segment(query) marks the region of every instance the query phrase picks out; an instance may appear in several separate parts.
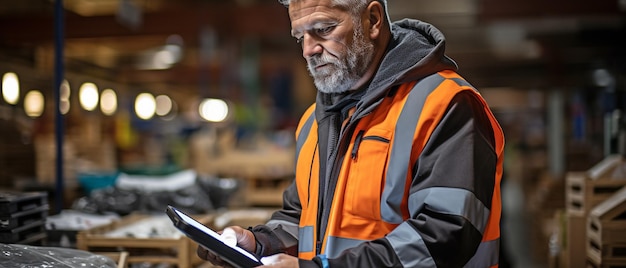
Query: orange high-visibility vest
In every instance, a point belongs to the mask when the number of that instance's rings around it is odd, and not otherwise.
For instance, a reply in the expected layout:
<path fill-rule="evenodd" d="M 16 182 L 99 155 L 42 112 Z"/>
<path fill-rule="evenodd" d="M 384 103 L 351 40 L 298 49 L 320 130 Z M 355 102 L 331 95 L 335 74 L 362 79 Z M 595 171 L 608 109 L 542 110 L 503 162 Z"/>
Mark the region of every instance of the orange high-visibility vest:
<path fill-rule="evenodd" d="M 299 258 L 310 259 L 322 253 L 332 258 L 348 248 L 354 247 L 363 242 L 385 237 L 411 216 L 409 205 L 409 189 L 413 178 L 411 170 L 445 112 L 452 98 L 460 92 L 466 91 L 476 95 L 476 99 L 480 100 L 491 123 L 495 139 L 494 151 L 497 156 L 497 161 L 491 207 L 487 208 L 489 216 L 476 227 L 484 234 L 482 242 L 468 266 L 479 267 L 497 267 L 500 231 L 499 226 L 501 211 L 500 186 L 504 140 L 502 130 L 485 102 L 478 92 L 453 71 L 443 71 L 416 82 L 401 85 L 393 95 L 385 98 L 373 112 L 360 119 L 356 126 L 342 163 L 330 209 L 330 215 L 324 237 L 317 238 L 317 227 L 319 187 L 319 165 L 317 125 L 314 115 L 315 105 L 307 109 L 296 131 L 297 143 L 296 183 L 302 210 L 299 226 Z"/>

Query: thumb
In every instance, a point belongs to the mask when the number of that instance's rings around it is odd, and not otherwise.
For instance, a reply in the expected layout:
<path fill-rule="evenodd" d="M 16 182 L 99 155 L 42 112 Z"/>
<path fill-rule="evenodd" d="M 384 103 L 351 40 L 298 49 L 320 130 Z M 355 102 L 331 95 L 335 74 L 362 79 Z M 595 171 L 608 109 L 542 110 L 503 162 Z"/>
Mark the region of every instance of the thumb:
<path fill-rule="evenodd" d="M 224 243 L 229 246 L 233 247 L 237 245 L 237 236 L 235 230 L 231 228 L 227 227 L 228 228 L 225 228 L 220 236 L 223 243 Z"/>

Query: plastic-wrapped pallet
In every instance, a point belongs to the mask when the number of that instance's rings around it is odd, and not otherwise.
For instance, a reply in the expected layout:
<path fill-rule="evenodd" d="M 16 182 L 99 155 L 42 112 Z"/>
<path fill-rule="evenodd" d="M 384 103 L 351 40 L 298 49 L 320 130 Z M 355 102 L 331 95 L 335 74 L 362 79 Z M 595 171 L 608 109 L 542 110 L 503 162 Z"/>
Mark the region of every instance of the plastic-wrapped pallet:
<path fill-rule="evenodd" d="M 0 251 L 4 254 L 0 254 L 0 267 L 18 267 L 41 268 L 51 267 L 60 268 L 88 268 L 92 267 L 96 268 L 115 268 L 119 266 L 115 261 L 108 257 L 80 250 L 64 248 L 34 246 L 14 244 L 0 244 Z"/>

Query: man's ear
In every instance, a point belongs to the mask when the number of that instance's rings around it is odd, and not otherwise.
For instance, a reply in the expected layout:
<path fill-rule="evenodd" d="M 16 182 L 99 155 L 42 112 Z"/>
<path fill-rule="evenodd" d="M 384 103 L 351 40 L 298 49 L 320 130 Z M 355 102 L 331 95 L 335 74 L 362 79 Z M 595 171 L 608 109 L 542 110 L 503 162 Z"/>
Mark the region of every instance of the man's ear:
<path fill-rule="evenodd" d="M 369 31 L 369 37 L 373 40 L 379 38 L 384 22 L 384 9 L 379 1 L 372 1 L 368 6 L 366 10 L 367 17 L 368 21 Z"/>

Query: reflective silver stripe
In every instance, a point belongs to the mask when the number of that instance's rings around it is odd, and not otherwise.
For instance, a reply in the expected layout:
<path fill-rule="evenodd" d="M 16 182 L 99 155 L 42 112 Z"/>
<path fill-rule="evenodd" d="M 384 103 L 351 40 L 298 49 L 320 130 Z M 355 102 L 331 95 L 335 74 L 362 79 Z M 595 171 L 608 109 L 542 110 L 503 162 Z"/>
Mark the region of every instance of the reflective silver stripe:
<path fill-rule="evenodd" d="M 478 230 L 483 233 L 486 227 L 490 213 L 490 209 L 485 206 L 473 193 L 465 189 L 458 188 L 436 187 L 432 187 L 415 192 L 409 196 L 409 210 L 411 215 L 415 215 L 424 208 L 435 212 L 460 216 L 466 218 Z"/>
<path fill-rule="evenodd" d="M 496 240 L 486 241 L 481 243 L 478 248 L 476 253 L 464 267 L 479 268 L 477 267 L 483 268 L 487 267 L 491 267 L 499 264 L 499 259 L 500 239 L 494 239 Z"/>
<path fill-rule="evenodd" d="M 266 223 L 266 227 L 267 226 L 272 229 L 276 229 L 278 226 L 282 226 L 283 231 L 284 230 L 294 237 L 298 237 L 299 233 L 299 229 L 298 225 L 291 222 L 286 221 L 282 220 L 271 220 Z"/>
<path fill-rule="evenodd" d="M 386 222 L 399 224 L 404 221 L 400 210 L 400 206 L 404 196 L 407 173 L 410 166 L 411 147 L 420 114 L 427 97 L 439 84 L 444 81 L 444 78 L 438 74 L 433 74 L 419 81 L 411 91 L 397 121 L 386 177 L 386 180 L 381 199 L 381 218 Z"/>
<path fill-rule="evenodd" d="M 314 241 L 313 237 L 314 227 L 312 226 L 307 226 L 298 228 L 298 226 L 289 226 L 286 230 L 291 234 L 295 236 L 293 228 L 297 228 L 298 246 L 299 252 L 314 252 Z M 313 111 L 307 120 L 301 128 L 296 140 L 296 162 L 299 158 L 299 154 L 311 130 L 311 128 L 315 118 Z"/>
<path fill-rule="evenodd" d="M 415 230 L 415 229 L 405 222 L 401 224 L 388 235 L 386 237 L 390 243 L 401 262 L 403 267 L 436 267 L 435 263 L 426 246 L 422 238 Z"/>
<path fill-rule="evenodd" d="M 324 253 L 330 258 L 334 258 L 340 256 L 341 252 L 347 249 L 355 247 L 366 241 L 362 240 L 352 239 L 330 236 L 327 240 L 325 252 Z"/>
<path fill-rule="evenodd" d="M 313 111 L 300 130 L 297 137 L 296 142 L 296 160 L 300 158 L 298 158 L 300 151 L 304 144 L 308 136 L 315 118 L 314 113 L 315 115 L 314 111 Z"/>
<path fill-rule="evenodd" d="M 457 85 L 462 86 L 466 86 L 474 88 L 470 83 L 465 80 L 461 78 L 450 78 L 450 80 L 454 81 Z"/>
<path fill-rule="evenodd" d="M 299 252 L 313 252 L 314 250 L 314 244 L 313 233 L 314 229 L 313 226 L 304 226 L 306 227 L 301 227 L 299 228 L 298 239 L 298 246 Z"/>

